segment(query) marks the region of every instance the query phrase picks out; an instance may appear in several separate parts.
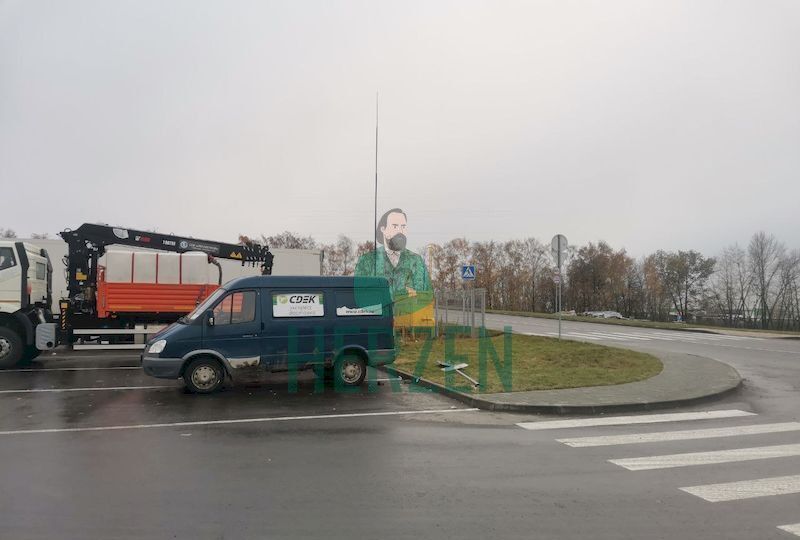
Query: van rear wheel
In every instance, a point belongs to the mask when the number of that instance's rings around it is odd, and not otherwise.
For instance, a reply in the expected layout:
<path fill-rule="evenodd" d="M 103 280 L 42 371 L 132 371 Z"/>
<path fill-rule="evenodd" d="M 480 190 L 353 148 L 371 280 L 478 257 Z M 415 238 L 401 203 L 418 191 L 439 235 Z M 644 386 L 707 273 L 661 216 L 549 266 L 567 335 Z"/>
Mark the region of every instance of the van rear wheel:
<path fill-rule="evenodd" d="M 334 371 L 335 382 L 347 386 L 358 386 L 362 384 L 366 376 L 366 364 L 362 357 L 352 354 L 343 356 L 335 362 Z"/>
<path fill-rule="evenodd" d="M 183 375 L 183 379 L 188 390 L 193 393 L 208 394 L 212 393 L 218 390 L 224 382 L 225 374 L 223 367 L 216 359 L 204 357 L 191 361 L 184 371 Z"/>

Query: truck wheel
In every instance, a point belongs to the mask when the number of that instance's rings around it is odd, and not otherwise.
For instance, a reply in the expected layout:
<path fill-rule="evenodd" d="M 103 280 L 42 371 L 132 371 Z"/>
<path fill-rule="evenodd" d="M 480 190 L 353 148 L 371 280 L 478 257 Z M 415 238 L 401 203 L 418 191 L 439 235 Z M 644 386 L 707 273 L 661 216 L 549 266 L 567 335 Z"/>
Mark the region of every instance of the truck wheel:
<path fill-rule="evenodd" d="M 22 357 L 23 351 L 23 345 L 22 340 L 16 332 L 6 327 L 0 327 L 0 368 L 9 368 L 18 364 Z"/>
<path fill-rule="evenodd" d="M 343 356 L 336 361 L 334 368 L 334 377 L 337 384 L 348 386 L 358 386 L 362 384 L 366 376 L 366 365 L 363 359 L 359 356 L 352 354 Z"/>
<path fill-rule="evenodd" d="M 215 392 L 222 386 L 225 376 L 224 370 L 220 363 L 216 359 L 204 357 L 191 361 L 184 371 L 183 377 L 186 387 L 193 393 L 209 394 Z"/>

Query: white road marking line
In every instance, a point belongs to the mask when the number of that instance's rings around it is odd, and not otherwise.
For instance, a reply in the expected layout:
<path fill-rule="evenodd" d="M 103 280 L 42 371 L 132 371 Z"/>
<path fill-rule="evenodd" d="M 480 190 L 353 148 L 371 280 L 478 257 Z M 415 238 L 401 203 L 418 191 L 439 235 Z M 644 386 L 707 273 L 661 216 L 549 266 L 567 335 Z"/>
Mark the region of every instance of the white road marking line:
<path fill-rule="evenodd" d="M 577 337 L 583 339 L 597 340 L 601 338 L 598 337 L 585 335 L 573 332 L 565 332 L 561 334 L 564 337 Z M 558 336 L 558 332 L 548 332 L 549 335 Z"/>
<path fill-rule="evenodd" d="M 646 338 L 633 336 L 627 334 L 619 333 L 609 333 L 593 332 L 589 335 L 595 335 L 603 337 L 607 337 L 611 339 L 624 340 L 635 340 L 650 341 L 650 338 Z"/>
<path fill-rule="evenodd" d="M 784 531 L 795 535 L 800 537 L 800 523 L 778 526 L 777 528 Z"/>
<path fill-rule="evenodd" d="M 675 454 L 607 460 L 611 463 L 632 471 L 639 471 L 727 463 L 767 459 L 796 456 L 800 455 L 800 444 L 788 444 L 759 447 L 742 448 L 727 450 Z"/>
<path fill-rule="evenodd" d="M 653 337 L 643 334 L 633 333 L 619 332 L 618 334 L 620 335 L 627 336 L 635 338 L 642 339 L 650 340 L 654 339 Z"/>
<path fill-rule="evenodd" d="M 661 340 L 666 341 L 679 341 L 683 340 L 680 337 L 674 336 L 652 335 L 653 339 Z"/>
<path fill-rule="evenodd" d="M 172 385 L 155 385 L 151 386 L 129 386 L 107 387 L 93 387 L 71 388 L 53 388 L 4 390 L 0 390 L 0 394 L 40 393 L 46 393 L 50 392 L 54 393 L 69 392 L 96 391 L 109 391 L 132 390 L 166 389 L 173 389 L 178 388 L 178 386 Z"/>
<path fill-rule="evenodd" d="M 635 424 L 655 423 L 694 420 L 715 419 L 749 416 L 753 416 L 757 414 L 739 410 L 713 410 L 709 411 L 678 413 L 670 413 L 643 415 L 620 416 L 537 422 L 524 422 L 515 424 L 520 427 L 530 430 L 563 429 L 568 428 Z"/>
<path fill-rule="evenodd" d="M 800 431 L 800 422 L 788 422 L 784 423 L 761 424 L 697 430 L 688 430 L 603 436 L 582 437 L 576 438 L 556 439 L 569 447 L 593 447 L 658 442 L 690 440 L 712 438 L 716 438 L 795 431 Z"/>
<path fill-rule="evenodd" d="M 721 502 L 796 493 L 800 493 L 800 475 L 766 478 L 749 481 L 743 481 L 695 486 L 680 488 L 681 490 L 711 502 Z"/>
<path fill-rule="evenodd" d="M 604 335 L 612 336 L 617 339 L 630 340 L 650 341 L 652 338 L 643 337 L 639 337 L 628 334 L 617 332 L 612 333 L 610 332 Z M 593 333 L 596 334 L 603 335 L 603 333 L 597 332 Z"/>
<path fill-rule="evenodd" d="M 624 338 L 615 334 L 593 331 L 588 333 L 590 335 L 596 336 L 605 339 L 619 340 L 623 340 Z"/>
<path fill-rule="evenodd" d="M 575 336 L 583 339 L 596 340 L 602 339 L 602 338 L 591 334 L 587 334 L 578 332 L 570 332 L 569 335 Z"/>
<path fill-rule="evenodd" d="M 12 369 L 0 370 L 0 374 L 9 373 L 34 372 L 72 371 L 90 371 L 113 370 L 142 370 L 141 366 L 121 366 L 117 367 L 76 367 L 54 368 L 34 368 Z"/>
<path fill-rule="evenodd" d="M 104 426 L 73 428 L 54 428 L 44 429 L 0 431 L 0 435 L 41 434 L 48 433 L 82 432 L 143 429 L 170 427 L 177 427 L 258 423 L 300 420 L 335 419 L 346 418 L 371 417 L 426 414 L 441 414 L 479 411 L 477 408 L 453 408 L 449 409 L 398 411 L 359 413 L 345 413 L 341 414 L 253 418 L 222 420 L 194 421 L 166 423 Z"/>

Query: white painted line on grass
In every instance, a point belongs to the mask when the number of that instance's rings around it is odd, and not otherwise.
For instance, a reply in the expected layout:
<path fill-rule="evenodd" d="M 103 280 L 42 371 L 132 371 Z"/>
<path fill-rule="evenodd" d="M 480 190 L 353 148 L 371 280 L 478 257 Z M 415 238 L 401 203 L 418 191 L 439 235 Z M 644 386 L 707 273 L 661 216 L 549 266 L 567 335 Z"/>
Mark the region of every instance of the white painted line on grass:
<path fill-rule="evenodd" d="M 738 410 L 713 410 L 709 411 L 642 415 L 620 416 L 537 422 L 530 422 L 516 423 L 520 427 L 530 430 L 563 429 L 568 428 L 619 425 L 655 423 L 694 420 L 714 419 L 750 416 L 754 417 L 755 413 Z"/>
<path fill-rule="evenodd" d="M 609 460 L 609 462 L 632 471 L 637 471 L 717 464 L 797 456 L 800 456 L 800 444 L 789 444 L 769 446 L 733 449 L 729 450 L 687 453 Z"/>
<path fill-rule="evenodd" d="M 784 531 L 797 536 L 800 536 L 800 523 L 778 526 L 777 528 Z"/>
<path fill-rule="evenodd" d="M 105 426 L 73 428 L 54 428 L 44 429 L 0 431 L 0 435 L 42 434 L 47 433 L 82 432 L 126 430 L 171 427 L 181 427 L 259 423 L 289 421 L 337 419 L 346 418 L 433 414 L 442 414 L 479 411 L 477 408 L 452 408 L 451 409 L 396 411 L 318 415 L 278 417 L 268 417 L 222 420 L 193 421 L 183 422 L 144 424 Z"/>
<path fill-rule="evenodd" d="M 749 481 L 742 481 L 680 488 L 681 490 L 711 502 L 721 502 L 787 494 L 800 493 L 800 475 L 766 478 Z"/>
<path fill-rule="evenodd" d="M 51 393 L 74 392 L 109 391 L 134 390 L 167 389 L 174 389 L 179 387 L 174 385 L 155 385 L 151 386 L 129 386 L 107 387 L 93 387 L 71 388 L 52 388 L 30 389 L 4 390 L 0 390 L 0 394 L 12 394 L 35 393 Z"/>
<path fill-rule="evenodd" d="M 800 422 L 788 422 L 784 423 L 763 424 L 694 430 L 687 430 L 664 432 L 644 433 L 559 439 L 557 441 L 572 447 L 594 447 L 644 443 L 688 440 L 729 437 L 747 435 L 800 431 Z"/>
<path fill-rule="evenodd" d="M 0 370 L 0 374 L 9 373 L 47 372 L 70 371 L 90 371 L 113 370 L 142 370 L 141 366 L 121 366 L 117 367 L 75 367 L 53 368 L 34 368 L 12 369 Z"/>

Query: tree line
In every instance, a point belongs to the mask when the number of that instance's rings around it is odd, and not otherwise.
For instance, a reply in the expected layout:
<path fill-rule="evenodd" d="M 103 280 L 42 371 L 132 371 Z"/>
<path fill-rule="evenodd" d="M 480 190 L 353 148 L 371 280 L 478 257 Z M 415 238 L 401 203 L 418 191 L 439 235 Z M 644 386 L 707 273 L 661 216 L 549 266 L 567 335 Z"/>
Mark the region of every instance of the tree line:
<path fill-rule="evenodd" d="M 744 247 L 734 244 L 712 257 L 693 250 L 658 251 L 637 259 L 603 241 L 570 247 L 562 269 L 562 307 L 580 314 L 590 311 L 615 311 L 626 317 L 659 321 L 681 320 L 738 327 L 800 331 L 800 249 L 789 249 L 772 234 L 757 231 Z M 470 242 L 465 238 L 457 238 L 443 244 L 429 244 L 417 251 L 425 260 L 435 289 L 457 289 L 465 286 L 458 274 L 461 264 L 475 264 L 477 272 L 472 286 L 486 289 L 487 308 L 499 310 L 553 312 L 556 305 L 555 271 L 549 247 L 534 237 L 519 240 Z M 260 242 L 275 248 L 323 250 L 323 274 L 328 275 L 351 275 L 360 256 L 373 249 L 373 242 L 357 242 L 343 235 L 329 245 L 286 231 L 277 235 L 260 237 Z M 13 230 L 0 228 L 0 238 L 17 238 Z M 36 234 L 33 238 L 48 238 L 47 234 Z"/>
<path fill-rule="evenodd" d="M 659 321 L 679 320 L 736 327 L 787 330 L 800 330 L 800 249 L 790 250 L 772 234 L 757 231 L 744 248 L 736 244 L 727 247 L 715 256 L 707 256 L 694 250 L 658 251 L 636 259 L 602 241 L 569 248 L 562 270 L 562 307 L 580 314 L 591 311 L 615 311 L 626 317 Z M 425 259 L 435 289 L 457 289 L 464 286 L 458 271 L 462 264 L 475 264 L 477 274 L 472 286 L 486 289 L 487 308 L 499 310 L 553 312 L 556 304 L 555 270 L 549 247 L 534 237 L 519 240 L 471 242 L 464 238 L 457 238 L 443 244 L 429 244 L 417 252 Z M 357 242 L 343 235 L 335 242 L 326 245 L 288 231 L 274 236 L 262 236 L 261 241 L 275 248 L 321 249 L 323 253 L 323 272 L 327 275 L 351 275 L 360 255 L 373 249 L 372 242 Z"/>

